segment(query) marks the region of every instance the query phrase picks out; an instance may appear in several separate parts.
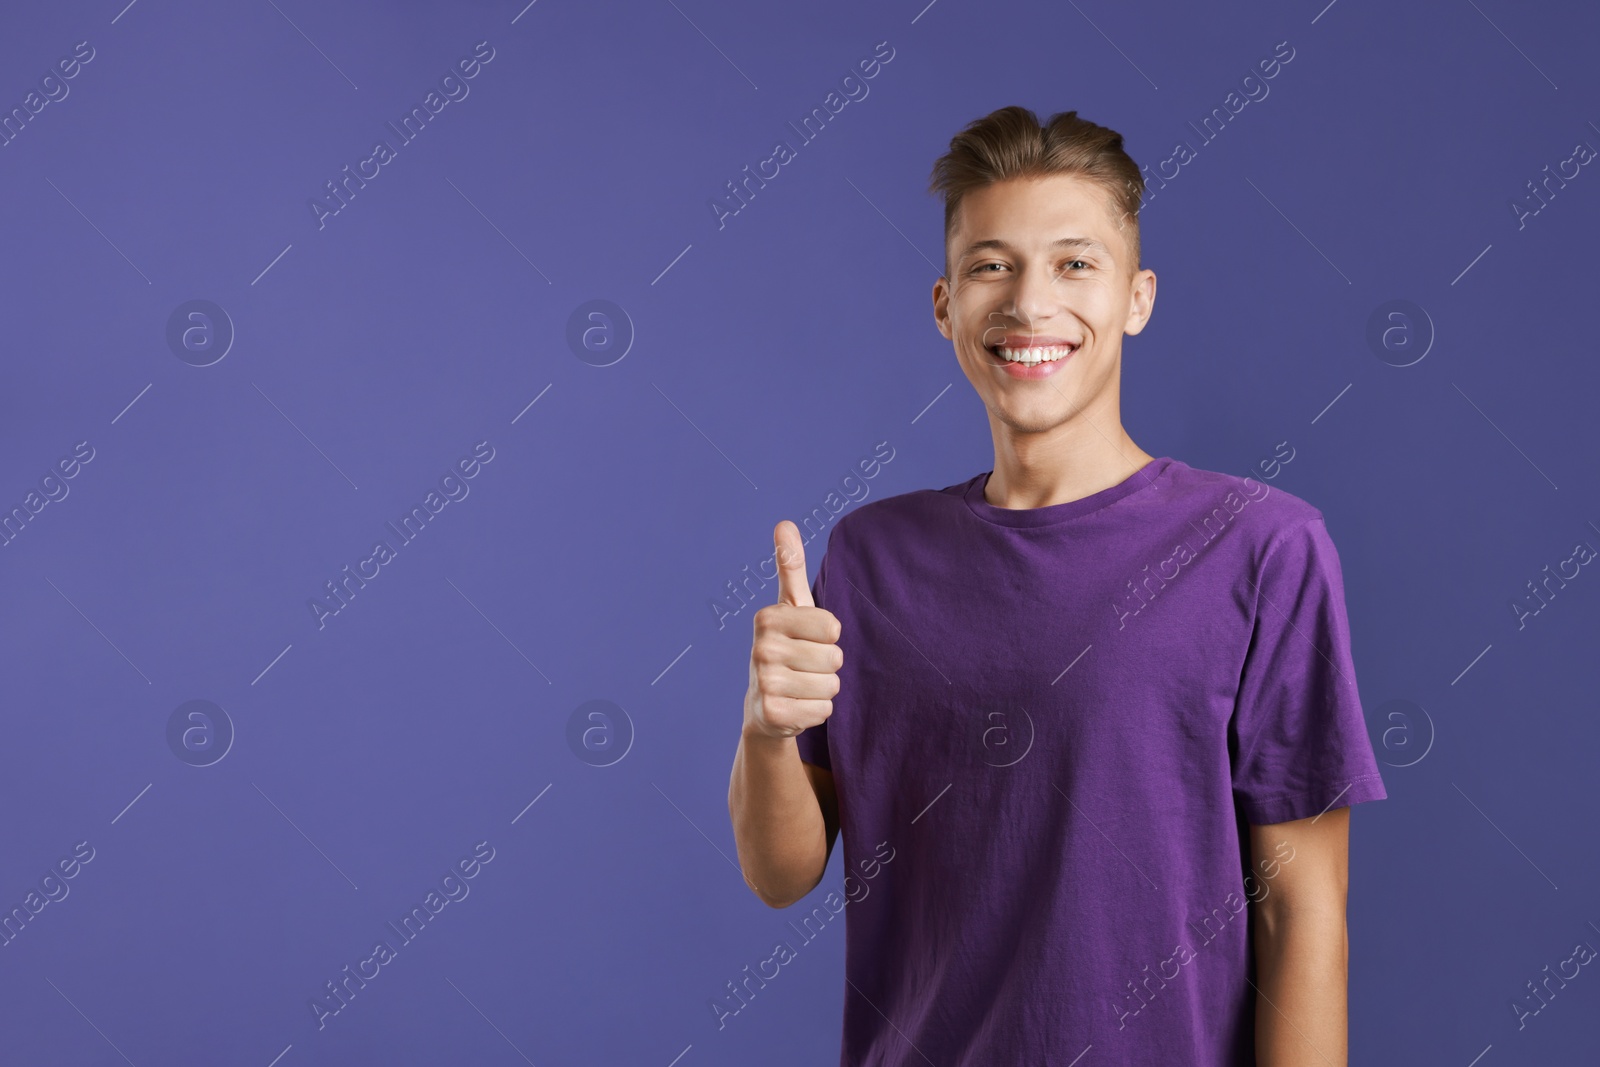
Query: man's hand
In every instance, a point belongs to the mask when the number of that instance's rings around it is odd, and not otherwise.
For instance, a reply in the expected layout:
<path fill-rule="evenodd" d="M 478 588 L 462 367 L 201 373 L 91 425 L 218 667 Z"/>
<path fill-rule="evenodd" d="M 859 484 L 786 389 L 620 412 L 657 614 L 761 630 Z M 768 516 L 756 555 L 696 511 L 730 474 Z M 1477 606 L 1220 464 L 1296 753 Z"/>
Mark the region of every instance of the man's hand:
<path fill-rule="evenodd" d="M 797 526 L 785 519 L 773 530 L 779 579 L 779 601 L 756 611 L 743 726 L 730 777 L 729 806 L 741 870 L 754 892 L 771 907 L 787 907 L 814 889 L 824 875 L 838 829 L 838 809 L 830 771 L 802 762 L 795 737 L 805 729 L 824 722 L 832 713 L 832 699 L 838 692 L 842 651 L 837 644 L 842 625 L 832 613 L 814 605 L 806 579 L 803 547 Z"/>
<path fill-rule="evenodd" d="M 814 605 L 807 582 L 803 545 L 797 526 L 785 519 L 773 529 L 779 582 L 778 602 L 756 611 L 750 665 L 750 680 L 745 705 L 745 731 L 770 738 L 790 738 L 826 720 L 832 713 L 832 699 L 840 690 L 838 671 L 843 663 L 843 652 L 837 643 L 843 627 L 830 611 Z"/>

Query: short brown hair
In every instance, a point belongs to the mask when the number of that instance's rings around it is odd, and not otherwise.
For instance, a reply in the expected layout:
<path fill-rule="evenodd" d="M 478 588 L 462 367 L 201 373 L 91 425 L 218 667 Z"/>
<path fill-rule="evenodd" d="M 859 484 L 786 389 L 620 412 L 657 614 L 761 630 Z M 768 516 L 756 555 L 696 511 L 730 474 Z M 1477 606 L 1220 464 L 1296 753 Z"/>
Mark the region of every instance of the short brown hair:
<path fill-rule="evenodd" d="M 1075 110 L 1057 113 L 1041 126 L 1035 111 L 1019 106 L 1006 106 L 971 122 L 951 140 L 949 151 L 934 163 L 929 191 L 945 198 L 945 274 L 950 274 L 949 247 L 957 207 L 968 193 L 1008 179 L 1063 174 L 1077 175 L 1107 190 L 1119 230 L 1123 231 L 1133 259 L 1128 274 L 1137 271 L 1140 262 L 1139 213 L 1145 185 L 1140 169 L 1124 149 L 1122 134 L 1079 117 Z"/>

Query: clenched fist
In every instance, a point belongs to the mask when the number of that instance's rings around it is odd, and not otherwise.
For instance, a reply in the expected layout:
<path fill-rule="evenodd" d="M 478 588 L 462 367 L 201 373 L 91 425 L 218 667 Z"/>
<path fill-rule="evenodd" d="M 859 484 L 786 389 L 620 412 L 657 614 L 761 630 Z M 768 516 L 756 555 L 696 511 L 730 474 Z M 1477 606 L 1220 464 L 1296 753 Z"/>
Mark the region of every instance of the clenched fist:
<path fill-rule="evenodd" d="M 837 642 L 843 628 L 834 614 L 813 604 L 807 580 L 803 546 L 797 525 L 784 519 L 773 529 L 780 591 L 777 602 L 755 612 L 749 683 L 745 704 L 745 731 L 769 737 L 788 738 L 826 720 L 832 713 L 832 699 L 840 690 L 838 672 L 843 663 L 843 653 Z"/>

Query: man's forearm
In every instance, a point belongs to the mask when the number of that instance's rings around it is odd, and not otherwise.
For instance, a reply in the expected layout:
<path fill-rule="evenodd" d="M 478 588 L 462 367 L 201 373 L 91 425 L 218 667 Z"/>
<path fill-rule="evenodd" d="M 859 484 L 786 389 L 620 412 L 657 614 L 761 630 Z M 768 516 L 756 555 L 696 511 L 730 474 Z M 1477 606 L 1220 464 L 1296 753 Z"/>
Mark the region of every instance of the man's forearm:
<path fill-rule="evenodd" d="M 768 905 L 781 908 L 801 898 L 818 884 L 826 869 L 828 847 L 823 813 L 798 752 L 795 738 L 772 738 L 744 729 L 730 777 L 729 807 L 740 864 L 751 889 Z"/>
<path fill-rule="evenodd" d="M 1257 911 L 1254 922 L 1257 972 L 1256 1025 L 1257 1067 L 1348 1067 L 1348 1009 L 1347 1005 L 1348 937 L 1344 911 L 1337 907 L 1277 909 L 1267 906 Z"/>

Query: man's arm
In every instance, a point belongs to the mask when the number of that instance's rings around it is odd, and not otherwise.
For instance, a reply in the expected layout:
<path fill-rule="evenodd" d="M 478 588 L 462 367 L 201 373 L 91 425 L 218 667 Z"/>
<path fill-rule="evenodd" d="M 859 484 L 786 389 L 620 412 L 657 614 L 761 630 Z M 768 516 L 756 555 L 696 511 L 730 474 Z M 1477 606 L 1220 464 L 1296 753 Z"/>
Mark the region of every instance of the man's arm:
<path fill-rule="evenodd" d="M 1348 945 L 1346 922 L 1349 806 L 1295 821 L 1250 827 L 1255 903 L 1252 923 L 1258 984 L 1255 1027 L 1257 1067 L 1348 1067 L 1347 1011 Z"/>
<path fill-rule="evenodd" d="M 730 779 L 729 804 L 738 856 L 747 884 L 770 907 L 786 907 L 812 891 L 824 875 L 838 832 L 837 802 L 831 771 L 801 761 L 794 738 L 773 738 L 748 729 L 742 732 Z"/>
<path fill-rule="evenodd" d="M 778 567 L 779 600 L 755 612 L 744 722 L 730 777 L 728 801 L 741 872 L 756 895 L 770 907 L 786 907 L 808 894 L 823 878 L 838 829 L 837 801 L 831 771 L 801 761 L 796 735 L 827 720 L 832 714 L 832 698 L 838 694 L 843 653 L 838 645 L 841 623 L 831 612 L 815 605 L 805 579 L 804 549 L 797 526 L 784 519 L 774 529 L 775 559 Z"/>

